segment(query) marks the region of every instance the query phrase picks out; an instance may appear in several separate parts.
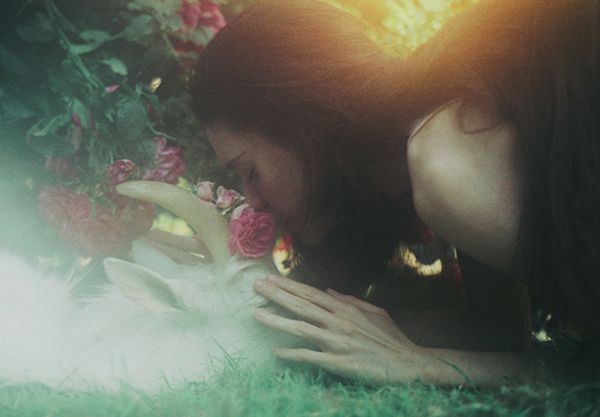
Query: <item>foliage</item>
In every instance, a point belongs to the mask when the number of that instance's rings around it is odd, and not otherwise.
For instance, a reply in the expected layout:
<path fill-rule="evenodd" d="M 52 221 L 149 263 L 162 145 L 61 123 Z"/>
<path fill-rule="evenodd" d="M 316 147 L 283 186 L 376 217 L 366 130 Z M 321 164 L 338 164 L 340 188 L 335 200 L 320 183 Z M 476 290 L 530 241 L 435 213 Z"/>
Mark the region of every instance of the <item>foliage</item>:
<path fill-rule="evenodd" d="M 0 188 L 10 193 L 6 200 L 0 199 L 5 209 L 0 220 L 0 243 L 20 252 L 53 253 L 60 240 L 57 233 L 71 236 L 70 247 L 85 255 L 112 254 L 111 245 L 102 245 L 107 250 L 93 251 L 93 238 L 77 239 L 76 234 L 87 230 L 91 238 L 104 229 L 123 240 L 131 239 L 123 230 L 142 230 L 141 223 L 130 228 L 122 220 L 137 217 L 141 209 L 145 217 L 148 211 L 116 195 L 113 185 L 127 179 L 141 178 L 175 183 L 181 175 L 192 183 L 201 178 L 209 178 L 225 185 L 236 186 L 232 178 L 219 167 L 188 107 L 186 83 L 190 67 L 204 46 L 225 23 L 225 17 L 238 13 L 255 0 L 134 0 L 6 0 L 0 37 L 0 169 L 3 173 Z M 451 15 L 475 0 L 451 0 L 442 6 L 423 0 L 328 0 L 371 23 L 371 36 L 393 53 L 405 54 L 427 38 Z M 44 214 L 66 211 L 66 205 L 75 203 L 80 204 L 69 225 L 65 216 L 49 216 Z M 43 217 L 29 216 L 29 222 L 12 222 L 38 211 L 38 203 Z M 64 196 L 63 200 L 56 198 L 39 199 L 40 192 L 44 195 Z M 63 219 L 49 228 L 47 222 L 58 218 Z M 81 224 L 89 212 L 93 221 Z M 113 246 L 123 249 L 127 246 L 122 241 Z M 111 211 L 118 221 L 109 221 Z"/>
<path fill-rule="evenodd" d="M 83 393 L 49 389 L 36 385 L 0 389 L 0 407 L 3 416 L 87 416 L 91 417 L 126 416 L 194 416 L 227 417 L 334 416 L 346 417 L 353 416 L 401 417 L 438 416 L 558 417 L 562 416 L 591 417 L 600 416 L 600 386 L 586 385 L 572 387 L 544 385 L 510 385 L 496 389 L 442 388 L 418 383 L 390 385 L 383 387 L 370 387 L 338 380 L 319 372 L 312 373 L 296 369 L 274 372 L 242 372 L 236 369 L 234 362 L 224 374 L 211 381 L 184 384 L 156 395 L 152 395 L 124 387 L 119 393 L 113 394 L 93 390 Z"/>
<path fill-rule="evenodd" d="M 387 51 L 396 55 L 405 56 L 432 37 L 435 32 L 452 16 L 477 2 L 477 0 L 384 0 L 380 1 L 362 0 L 327 0 L 354 15 L 361 18 L 370 24 L 370 36 Z"/>
<path fill-rule="evenodd" d="M 57 215 L 44 216 L 73 248 L 85 255 L 109 255 L 115 251 L 95 250 L 78 238 L 68 239 L 74 229 L 92 236 L 107 229 L 111 211 L 121 213 L 125 205 L 135 219 L 139 211 L 136 205 L 117 196 L 113 185 L 130 178 L 175 182 L 183 174 L 193 181 L 201 175 L 221 179 L 226 175 L 217 168 L 207 143 L 199 136 L 201 131 L 188 108 L 185 88 L 189 69 L 197 55 L 225 21 L 217 5 L 208 0 L 163 0 L 115 0 L 99 3 L 88 1 L 21 0 L 5 17 L 8 21 L 0 43 L 0 127 L 2 154 L 12 154 L 0 167 L 10 175 L 10 189 L 20 188 L 19 193 L 28 194 L 30 200 L 53 193 L 54 198 L 41 198 L 39 202 L 42 215 L 66 210 L 68 205 L 79 204 L 78 216 L 70 216 L 70 222 L 56 222 Z M 18 172 L 8 173 L 8 168 L 15 160 L 27 160 Z M 39 235 L 50 237 L 54 233 L 41 222 L 36 225 Z M 113 236 L 122 235 L 124 223 L 120 221 L 112 224 Z M 1 230 L 0 238 L 8 239 L 19 234 L 19 230 Z M 10 224 L 9 216 L 18 214 L 16 206 L 1 223 Z"/>

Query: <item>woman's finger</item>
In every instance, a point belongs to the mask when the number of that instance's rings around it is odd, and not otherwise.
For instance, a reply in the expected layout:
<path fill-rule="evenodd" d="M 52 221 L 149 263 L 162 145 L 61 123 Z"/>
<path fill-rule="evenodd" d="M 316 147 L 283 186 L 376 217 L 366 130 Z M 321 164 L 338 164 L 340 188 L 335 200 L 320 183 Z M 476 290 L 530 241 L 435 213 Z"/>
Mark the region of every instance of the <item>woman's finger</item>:
<path fill-rule="evenodd" d="M 331 312 L 345 311 L 345 303 L 322 291 L 311 286 L 295 281 L 291 279 L 275 275 L 271 275 L 266 278 L 268 282 L 273 284 L 289 293 L 318 306 L 324 310 Z"/>
<path fill-rule="evenodd" d="M 256 308 L 254 316 L 256 319 L 267 326 L 277 330 L 282 331 L 312 343 L 323 349 L 337 349 L 340 344 L 335 342 L 335 336 L 328 330 L 320 328 L 304 321 L 293 320 L 279 316 L 261 308 Z"/>
<path fill-rule="evenodd" d="M 319 367 L 332 372 L 337 372 L 337 363 L 339 360 L 339 355 L 327 352 L 321 352 L 303 348 L 299 349 L 285 348 L 276 348 L 278 347 L 272 349 L 273 354 L 281 359 L 309 364 Z"/>
<path fill-rule="evenodd" d="M 328 316 L 331 316 L 330 312 L 324 309 L 318 305 L 306 299 L 300 297 L 283 289 L 276 285 L 271 281 L 261 279 L 254 281 L 254 289 L 260 294 L 301 318 L 320 326 L 326 325 Z"/>
<path fill-rule="evenodd" d="M 385 309 L 374 305 L 367 302 L 351 295 L 341 294 L 332 289 L 327 289 L 326 292 L 339 300 L 347 302 L 367 312 L 378 314 L 386 314 Z"/>

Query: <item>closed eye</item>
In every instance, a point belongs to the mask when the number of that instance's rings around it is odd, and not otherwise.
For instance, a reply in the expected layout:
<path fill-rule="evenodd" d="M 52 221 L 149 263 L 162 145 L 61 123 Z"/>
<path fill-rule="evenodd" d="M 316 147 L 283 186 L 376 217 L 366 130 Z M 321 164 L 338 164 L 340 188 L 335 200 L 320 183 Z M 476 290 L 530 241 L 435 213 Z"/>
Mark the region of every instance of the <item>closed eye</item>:
<path fill-rule="evenodd" d="M 248 181 L 251 182 L 255 181 L 256 180 L 258 176 L 257 173 L 256 168 L 253 168 L 249 171 L 248 176 Z"/>

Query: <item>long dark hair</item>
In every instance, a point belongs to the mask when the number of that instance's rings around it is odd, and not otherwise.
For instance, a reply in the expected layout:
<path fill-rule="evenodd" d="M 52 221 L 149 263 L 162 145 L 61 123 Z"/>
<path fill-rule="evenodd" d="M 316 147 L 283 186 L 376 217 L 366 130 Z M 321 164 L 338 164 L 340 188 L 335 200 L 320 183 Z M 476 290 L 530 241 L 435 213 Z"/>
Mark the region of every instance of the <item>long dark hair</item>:
<path fill-rule="evenodd" d="M 323 203 L 357 181 L 342 175 L 357 171 L 353 165 L 353 143 L 368 140 L 404 139 L 409 125 L 438 106 L 456 98 L 492 104 L 501 118 L 516 124 L 524 165 L 525 189 L 516 273 L 528 283 L 532 296 L 552 311 L 574 314 L 588 326 L 593 339 L 600 341 L 600 188 L 597 183 L 600 176 L 600 15 L 599 0 L 484 0 L 448 23 L 435 37 L 405 62 L 387 56 L 364 36 L 360 23 L 339 10 L 316 1 L 272 0 L 249 9 L 220 32 L 202 54 L 190 82 L 193 103 L 197 116 L 207 123 L 221 118 L 242 128 L 251 126 L 276 131 L 304 150 L 307 162 L 326 168 L 326 186 L 315 193 Z"/>
<path fill-rule="evenodd" d="M 525 170 L 525 190 L 518 258 L 515 264 L 516 272 L 527 281 L 534 300 L 543 303 L 549 311 L 562 312 L 563 317 L 575 315 L 587 328 L 596 345 L 600 342 L 600 48 L 600 2 L 596 0 L 508 0 L 484 1 L 452 21 L 428 43 L 418 50 L 410 60 L 414 69 L 409 93 L 401 101 L 399 112 L 409 119 L 424 113 L 451 99 L 481 100 L 493 104 L 500 116 L 516 124 Z"/>
<path fill-rule="evenodd" d="M 218 120 L 240 129 L 255 129 L 269 133 L 268 137 L 279 140 L 278 145 L 298 149 L 304 157 L 307 168 L 305 181 L 312 216 L 318 216 L 325 206 L 335 204 L 343 208 L 337 234 L 333 233 L 324 244 L 328 249 L 304 247 L 307 257 L 316 261 L 317 256 L 308 256 L 309 252 L 316 254 L 328 253 L 329 260 L 322 263 L 351 265 L 336 273 L 329 271 L 323 275 L 345 276 L 347 282 L 353 281 L 350 275 L 370 279 L 369 269 L 356 266 L 382 264 L 385 256 L 399 240 L 400 229 L 408 227 L 407 216 L 380 214 L 380 221 L 374 219 L 377 211 L 365 201 L 368 189 L 360 175 L 363 170 L 358 164 L 359 148 L 377 141 L 398 140 L 397 122 L 389 110 L 403 82 L 398 76 L 402 61 L 383 52 L 366 34 L 364 23 L 335 7 L 319 1 L 297 0 L 273 0 L 261 2 L 245 10 L 217 34 L 202 53 L 193 71 L 190 82 L 192 107 L 199 120 L 206 124 Z M 398 227 L 381 227 L 379 232 L 367 231 L 369 225 L 391 223 L 386 217 L 398 220 Z M 355 217 L 364 217 L 368 211 L 374 221 L 367 222 Z M 350 288 L 337 286 L 341 291 Z"/>

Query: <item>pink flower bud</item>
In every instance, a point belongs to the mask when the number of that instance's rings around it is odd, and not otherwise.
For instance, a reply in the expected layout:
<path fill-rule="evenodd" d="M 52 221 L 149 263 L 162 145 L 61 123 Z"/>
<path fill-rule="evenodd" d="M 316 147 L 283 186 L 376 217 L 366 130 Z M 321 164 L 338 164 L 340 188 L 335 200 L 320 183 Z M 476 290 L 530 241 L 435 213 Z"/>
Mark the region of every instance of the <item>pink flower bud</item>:
<path fill-rule="evenodd" d="M 215 183 L 210 181 L 201 181 L 196 184 L 196 191 L 199 198 L 204 201 L 211 202 L 215 202 L 214 191 L 213 191 Z"/>
<path fill-rule="evenodd" d="M 116 91 L 120 88 L 120 85 L 114 84 L 110 85 L 105 87 L 105 92 L 110 94 Z"/>
<path fill-rule="evenodd" d="M 240 194 L 234 190 L 226 189 L 220 185 L 217 189 L 216 205 L 218 208 L 225 209 L 232 207 L 240 198 Z"/>
<path fill-rule="evenodd" d="M 81 125 L 81 120 L 79 116 L 76 112 L 72 112 L 71 116 L 71 120 L 74 125 L 80 128 L 81 128 L 82 124 Z"/>

